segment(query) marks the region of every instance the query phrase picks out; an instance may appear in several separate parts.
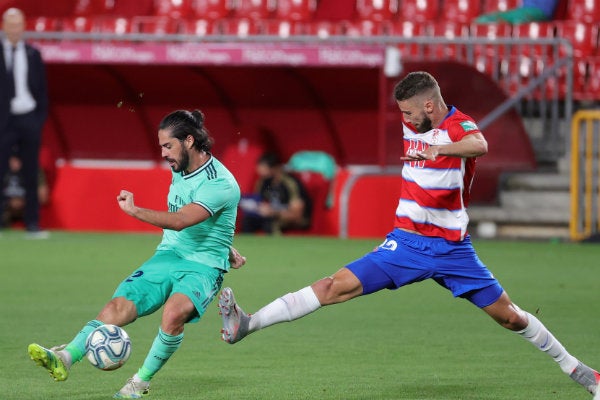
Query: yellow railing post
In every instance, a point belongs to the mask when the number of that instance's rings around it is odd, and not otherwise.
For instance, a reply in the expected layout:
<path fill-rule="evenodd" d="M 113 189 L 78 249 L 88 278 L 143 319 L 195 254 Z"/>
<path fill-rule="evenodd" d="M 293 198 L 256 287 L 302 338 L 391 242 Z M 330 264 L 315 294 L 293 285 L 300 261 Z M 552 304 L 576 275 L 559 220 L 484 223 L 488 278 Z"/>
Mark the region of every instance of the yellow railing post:
<path fill-rule="evenodd" d="M 600 233 L 600 164 L 599 160 L 600 154 L 600 110 L 580 110 L 574 114 L 571 127 L 571 177 L 570 196 L 571 204 L 570 235 L 572 240 L 582 240 L 594 234 Z"/>

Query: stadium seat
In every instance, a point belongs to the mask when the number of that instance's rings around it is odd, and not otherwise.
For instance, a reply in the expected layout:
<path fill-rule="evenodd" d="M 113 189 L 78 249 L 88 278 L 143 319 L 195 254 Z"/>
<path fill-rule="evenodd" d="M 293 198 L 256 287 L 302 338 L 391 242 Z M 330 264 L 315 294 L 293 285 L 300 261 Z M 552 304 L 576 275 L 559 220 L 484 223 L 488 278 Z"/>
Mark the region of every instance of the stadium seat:
<path fill-rule="evenodd" d="M 131 28 L 132 32 L 137 33 L 161 35 L 171 34 L 175 34 L 179 33 L 179 20 L 164 16 L 136 16 L 131 19 Z"/>
<path fill-rule="evenodd" d="M 444 0 L 442 3 L 441 12 L 440 14 L 444 21 L 447 21 L 463 23 L 469 23 L 475 19 L 481 13 L 480 0 Z"/>
<path fill-rule="evenodd" d="M 436 20 L 439 16 L 439 1 L 413 0 L 402 0 L 399 11 L 400 20 L 403 21 L 419 22 Z"/>
<path fill-rule="evenodd" d="M 60 19 L 42 16 L 33 18 L 27 19 L 26 24 L 26 28 L 28 31 L 41 32 L 55 32 L 61 30 Z"/>
<path fill-rule="evenodd" d="M 130 18 L 120 17 L 97 17 L 94 23 L 96 30 L 101 33 L 113 34 L 120 35 L 127 34 L 132 32 L 132 26 Z"/>
<path fill-rule="evenodd" d="M 379 36 L 388 35 L 391 29 L 389 21 L 379 21 L 364 19 L 366 20 L 354 21 L 347 21 L 342 23 L 342 30 L 344 35 L 352 37 L 358 37 Z"/>
<path fill-rule="evenodd" d="M 522 0 L 484 0 L 482 5 L 481 12 L 482 13 L 502 12 L 519 7 Z"/>
<path fill-rule="evenodd" d="M 431 28 L 429 24 L 414 22 L 409 20 L 407 21 L 402 21 L 392 22 L 390 28 L 390 35 L 402 38 L 412 38 L 418 36 L 431 36 Z M 413 43 L 409 44 L 405 43 L 399 43 L 398 47 L 404 57 L 408 57 L 412 58 L 421 59 L 425 58 L 425 45 Z"/>
<path fill-rule="evenodd" d="M 306 33 L 317 37 L 321 39 L 326 38 L 332 35 L 340 35 L 343 31 L 343 22 L 336 23 L 329 21 L 315 21 L 311 22 L 306 22 Z"/>
<path fill-rule="evenodd" d="M 266 19 L 271 17 L 273 13 L 275 8 L 274 3 L 270 0 L 238 0 L 233 9 L 233 13 L 235 17 L 242 19 L 246 18 L 251 19 Z"/>
<path fill-rule="evenodd" d="M 115 12 L 115 6 L 116 4 L 114 0 L 77 0 L 74 7 L 73 14 L 76 16 L 90 16 L 111 14 L 111 13 Z"/>
<path fill-rule="evenodd" d="M 316 0 L 278 0 L 276 10 L 276 18 L 284 20 L 299 21 L 307 21 L 312 19 L 316 10 L 317 4 Z"/>
<path fill-rule="evenodd" d="M 243 38 L 247 37 L 251 35 L 263 34 L 265 27 L 263 21 L 247 18 L 233 18 L 225 20 L 218 21 L 219 29 L 223 34 L 228 35 L 233 35 L 238 37 Z"/>
<path fill-rule="evenodd" d="M 272 20 L 264 21 L 264 34 L 276 36 L 283 38 L 287 38 L 291 36 L 297 35 L 301 35 L 306 34 L 306 24 L 300 21 L 274 19 Z"/>
<path fill-rule="evenodd" d="M 591 23 L 595 23 L 597 24 L 600 19 L 600 3 L 595 0 L 569 0 L 568 6 L 566 12 L 566 19 L 581 22 Z"/>
<path fill-rule="evenodd" d="M 499 38 L 510 38 L 512 35 L 512 25 L 507 23 L 491 23 L 487 24 L 473 24 L 470 26 L 469 33 L 471 37 L 478 38 L 485 38 L 489 39 L 490 43 L 489 45 L 480 45 L 478 44 L 474 45 L 474 50 L 475 56 L 493 56 L 504 55 L 506 47 L 505 45 L 493 45 L 494 41 Z"/>
<path fill-rule="evenodd" d="M 467 38 L 469 34 L 468 24 L 451 21 L 440 21 L 432 24 L 431 33 L 436 37 L 449 39 L 462 38 Z M 433 44 L 428 46 L 428 54 L 433 57 L 445 59 L 452 58 L 465 59 L 466 55 L 466 46 L 457 44 Z"/>
<path fill-rule="evenodd" d="M 211 20 L 216 20 L 229 17 L 232 9 L 231 1 L 225 0 L 196 0 L 191 4 L 197 18 Z"/>
<path fill-rule="evenodd" d="M 192 0 L 155 0 L 154 5 L 154 14 L 158 16 L 166 16 L 177 19 L 182 18 L 186 18 L 192 15 L 192 5 L 191 7 Z"/>
<path fill-rule="evenodd" d="M 389 21 L 397 17 L 398 11 L 398 0 L 357 0 L 356 5 L 357 14 L 359 19 L 363 19 L 375 21 Z"/>
<path fill-rule="evenodd" d="M 70 18 L 64 18 L 61 23 L 61 27 L 63 32 L 81 33 L 88 33 L 93 31 L 94 26 L 91 18 L 80 16 L 76 17 Z"/>
<path fill-rule="evenodd" d="M 574 21 L 561 21 L 556 23 L 556 36 L 570 41 L 573 47 L 573 53 L 576 58 L 587 57 L 596 55 L 600 55 L 598 51 L 599 39 L 599 28 L 598 24 L 591 24 Z"/>
<path fill-rule="evenodd" d="M 545 22 L 531 22 L 529 23 L 514 25 L 512 29 L 512 35 L 514 38 L 533 39 L 547 38 L 552 39 L 555 34 L 555 28 L 554 24 Z M 551 55 L 551 45 L 533 44 L 529 45 L 520 46 L 518 45 L 513 47 L 513 54 L 517 55 L 522 54 L 529 56 Z"/>
<path fill-rule="evenodd" d="M 182 20 L 180 24 L 180 34 L 194 35 L 198 37 L 202 37 L 210 35 L 219 33 L 217 29 L 217 25 L 214 20 L 208 19 L 197 19 L 193 20 Z"/>

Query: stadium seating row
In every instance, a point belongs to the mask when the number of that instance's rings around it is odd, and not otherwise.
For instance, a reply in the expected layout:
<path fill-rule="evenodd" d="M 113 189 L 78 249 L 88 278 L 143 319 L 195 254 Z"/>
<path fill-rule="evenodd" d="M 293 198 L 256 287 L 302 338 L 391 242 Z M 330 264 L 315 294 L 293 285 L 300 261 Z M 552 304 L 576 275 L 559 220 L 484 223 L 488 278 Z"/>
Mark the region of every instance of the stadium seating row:
<path fill-rule="evenodd" d="M 338 2 L 333 6 L 328 5 L 330 1 L 304 0 L 138 0 L 134 1 L 116 0 L 62 0 L 61 3 L 68 3 L 72 10 L 68 15 L 79 16 L 115 15 L 124 17 L 143 16 L 167 16 L 172 18 L 195 19 L 195 18 L 212 20 L 225 18 L 276 19 L 303 21 L 319 19 L 338 19 L 333 15 L 322 11 L 329 7 L 340 9 L 351 7 L 353 16 L 359 19 L 367 19 L 375 21 L 390 20 L 408 20 L 416 22 L 442 20 L 465 23 L 470 22 L 479 14 L 517 8 L 521 0 L 356 0 L 344 2 Z M 556 18 L 584 22 L 600 22 L 600 5 L 597 1 L 583 0 L 560 0 Z M 339 19 L 347 19 L 349 15 L 337 12 Z M 46 13 L 47 17 L 55 15 Z"/>

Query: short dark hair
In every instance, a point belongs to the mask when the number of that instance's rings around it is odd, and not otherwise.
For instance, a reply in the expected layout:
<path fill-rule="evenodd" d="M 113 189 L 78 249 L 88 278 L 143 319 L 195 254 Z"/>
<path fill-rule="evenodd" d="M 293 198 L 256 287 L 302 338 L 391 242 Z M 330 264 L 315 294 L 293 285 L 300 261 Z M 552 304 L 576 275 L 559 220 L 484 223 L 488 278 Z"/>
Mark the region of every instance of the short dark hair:
<path fill-rule="evenodd" d="M 399 82 L 394 86 L 394 96 L 397 101 L 403 101 L 433 89 L 437 89 L 439 87 L 437 82 L 431 74 L 423 71 L 419 71 L 415 72 L 412 72 L 408 74 Z"/>
<path fill-rule="evenodd" d="M 279 157 L 276 153 L 271 152 L 267 152 L 267 153 L 262 154 L 260 158 L 258 159 L 257 164 L 264 164 L 270 168 L 273 168 L 277 166 L 281 165 L 281 161 Z"/>
<path fill-rule="evenodd" d="M 159 130 L 169 130 L 172 137 L 182 141 L 186 139 L 189 134 L 194 138 L 194 142 L 193 146 L 196 150 L 209 152 L 214 142 L 208 131 L 204 126 L 204 114 L 199 110 L 190 111 L 184 110 L 177 110 L 165 116 L 159 125 Z"/>

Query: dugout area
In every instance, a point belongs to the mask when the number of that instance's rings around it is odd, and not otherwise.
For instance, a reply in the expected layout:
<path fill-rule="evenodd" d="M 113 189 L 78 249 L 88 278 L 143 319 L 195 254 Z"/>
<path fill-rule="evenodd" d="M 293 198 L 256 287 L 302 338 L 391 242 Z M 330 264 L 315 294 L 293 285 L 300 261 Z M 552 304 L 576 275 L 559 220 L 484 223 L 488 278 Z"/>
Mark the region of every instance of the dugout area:
<path fill-rule="evenodd" d="M 285 65 L 256 66 L 150 65 L 114 63 L 52 63 L 47 66 L 50 97 L 50 115 L 44 131 L 44 146 L 53 159 L 58 160 L 51 203 L 43 212 L 44 225 L 51 229 L 88 230 L 146 230 L 151 229 L 121 213 L 114 199 L 120 189 L 126 188 L 134 192 L 140 205 L 163 208 L 170 172 L 161 165 L 155 129 L 163 115 L 175 109 L 201 109 L 206 115 L 206 124 L 215 139 L 214 154 L 223 160 L 237 176 L 243 191 L 251 189 L 255 158 L 264 150 L 276 150 L 285 159 L 300 150 L 318 150 L 332 154 L 340 168 L 333 182 L 334 200 L 332 208 L 316 207 L 315 217 L 320 221 L 310 233 L 338 235 L 340 220 L 339 200 L 344 184 L 352 173 L 352 166 L 398 167 L 402 147 L 399 113 L 392 95 L 393 87 L 400 77 L 385 77 L 382 66 L 366 67 L 297 67 Z M 478 172 L 472 194 L 473 203 L 491 204 L 496 200 L 498 182 L 504 172 L 532 170 L 535 166 L 533 151 L 519 115 L 513 110 L 504 115 L 484 131 L 491 151 L 478 161 Z M 491 79 L 469 66 L 452 62 L 405 62 L 403 72 L 426 70 L 438 77 L 446 103 L 455 105 L 478 120 L 507 98 Z M 348 235 L 354 237 L 380 236 L 390 229 L 399 191 L 398 176 L 374 174 L 362 177 L 355 184 L 348 198 Z"/>

